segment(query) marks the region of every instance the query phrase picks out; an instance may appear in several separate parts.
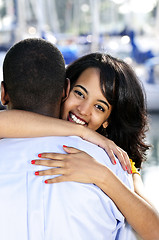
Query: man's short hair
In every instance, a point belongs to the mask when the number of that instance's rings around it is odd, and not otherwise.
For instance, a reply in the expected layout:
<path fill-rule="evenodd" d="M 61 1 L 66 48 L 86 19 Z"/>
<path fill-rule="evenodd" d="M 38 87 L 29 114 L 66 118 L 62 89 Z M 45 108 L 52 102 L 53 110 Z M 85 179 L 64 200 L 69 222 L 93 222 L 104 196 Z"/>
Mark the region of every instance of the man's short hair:
<path fill-rule="evenodd" d="M 65 79 L 65 65 L 63 57 L 60 51 L 52 44 L 42 39 L 34 38 L 30 38 L 21 41 L 14 45 L 8 52 L 5 57 L 3 65 L 3 76 L 5 89 L 9 96 L 12 104 L 13 108 L 31 111 L 38 109 L 43 108 L 44 105 L 52 104 L 55 106 L 56 102 L 60 99 L 64 85 Z"/>

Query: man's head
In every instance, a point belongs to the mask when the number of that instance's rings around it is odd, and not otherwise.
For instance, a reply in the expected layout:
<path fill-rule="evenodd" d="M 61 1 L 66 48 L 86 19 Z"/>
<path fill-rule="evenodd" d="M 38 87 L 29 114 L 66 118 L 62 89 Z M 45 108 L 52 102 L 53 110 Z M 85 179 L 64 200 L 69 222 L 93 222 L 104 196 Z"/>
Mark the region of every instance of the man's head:
<path fill-rule="evenodd" d="M 44 40 L 35 38 L 37 39 L 26 39 L 19 42 L 12 47 L 8 52 L 5 57 L 3 65 L 3 79 L 1 92 L 1 100 L 3 104 L 8 104 L 8 109 L 18 109 L 36 112 L 39 113 L 56 117 L 59 117 L 59 111 L 65 80 L 65 65 L 63 57 L 61 53 L 55 46 L 48 42 Z"/>

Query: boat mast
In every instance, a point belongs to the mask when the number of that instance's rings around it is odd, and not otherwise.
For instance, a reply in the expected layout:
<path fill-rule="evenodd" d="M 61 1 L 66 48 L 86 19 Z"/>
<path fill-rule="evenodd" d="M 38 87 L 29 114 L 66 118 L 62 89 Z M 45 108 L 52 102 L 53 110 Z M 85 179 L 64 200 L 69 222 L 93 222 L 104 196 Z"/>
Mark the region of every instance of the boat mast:
<path fill-rule="evenodd" d="M 25 11 L 21 10 L 24 9 L 25 9 L 25 4 L 24 0 L 14 0 L 15 8 L 16 20 L 16 24 L 15 39 L 16 41 L 20 41 L 25 34 L 26 30 L 26 18 Z"/>
<path fill-rule="evenodd" d="M 96 1 L 98 0 L 90 0 L 91 11 L 92 21 L 92 37 L 91 52 L 94 52 L 99 50 L 99 43 L 100 27 L 100 23 L 99 12 L 100 4 L 100 0 Z"/>

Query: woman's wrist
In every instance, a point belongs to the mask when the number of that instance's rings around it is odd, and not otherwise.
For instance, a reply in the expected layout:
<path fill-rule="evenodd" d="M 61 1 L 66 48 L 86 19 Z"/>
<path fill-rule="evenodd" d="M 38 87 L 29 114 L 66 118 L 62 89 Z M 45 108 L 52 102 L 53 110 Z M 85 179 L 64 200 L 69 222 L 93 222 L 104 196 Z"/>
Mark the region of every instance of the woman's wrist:
<path fill-rule="evenodd" d="M 96 185 L 100 188 L 111 198 L 113 197 L 115 193 L 113 192 L 117 190 L 116 188 L 119 187 L 119 188 L 121 187 L 121 183 L 120 181 L 111 170 L 107 167 L 101 164 L 98 167 L 98 169 L 96 171 L 97 174 L 93 176 L 94 181 L 93 179 L 95 185 Z"/>
<path fill-rule="evenodd" d="M 93 183 L 98 186 L 100 186 L 100 189 L 103 184 L 106 188 L 107 187 L 108 177 L 109 172 L 107 171 L 109 171 L 107 167 L 99 163 L 98 162 L 98 166 L 96 168 L 96 175 L 95 173 L 93 177 L 92 175 L 93 179 Z"/>
<path fill-rule="evenodd" d="M 73 130 L 74 134 L 76 136 L 82 137 L 80 138 L 85 139 L 85 134 L 87 134 L 89 130 L 89 129 L 81 125 L 77 124 L 73 124 L 72 128 L 73 126 Z"/>

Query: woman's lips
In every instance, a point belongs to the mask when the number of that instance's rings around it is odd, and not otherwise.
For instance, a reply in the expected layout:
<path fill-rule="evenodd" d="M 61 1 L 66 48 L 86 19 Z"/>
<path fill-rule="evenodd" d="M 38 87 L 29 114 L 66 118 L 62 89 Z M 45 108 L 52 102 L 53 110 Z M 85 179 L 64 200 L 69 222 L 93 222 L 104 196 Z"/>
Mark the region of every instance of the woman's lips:
<path fill-rule="evenodd" d="M 87 126 L 88 125 L 87 122 L 82 119 L 78 117 L 74 114 L 71 112 L 70 112 L 68 116 L 68 121 L 73 122 L 77 124 L 84 125 L 82 126 Z"/>

